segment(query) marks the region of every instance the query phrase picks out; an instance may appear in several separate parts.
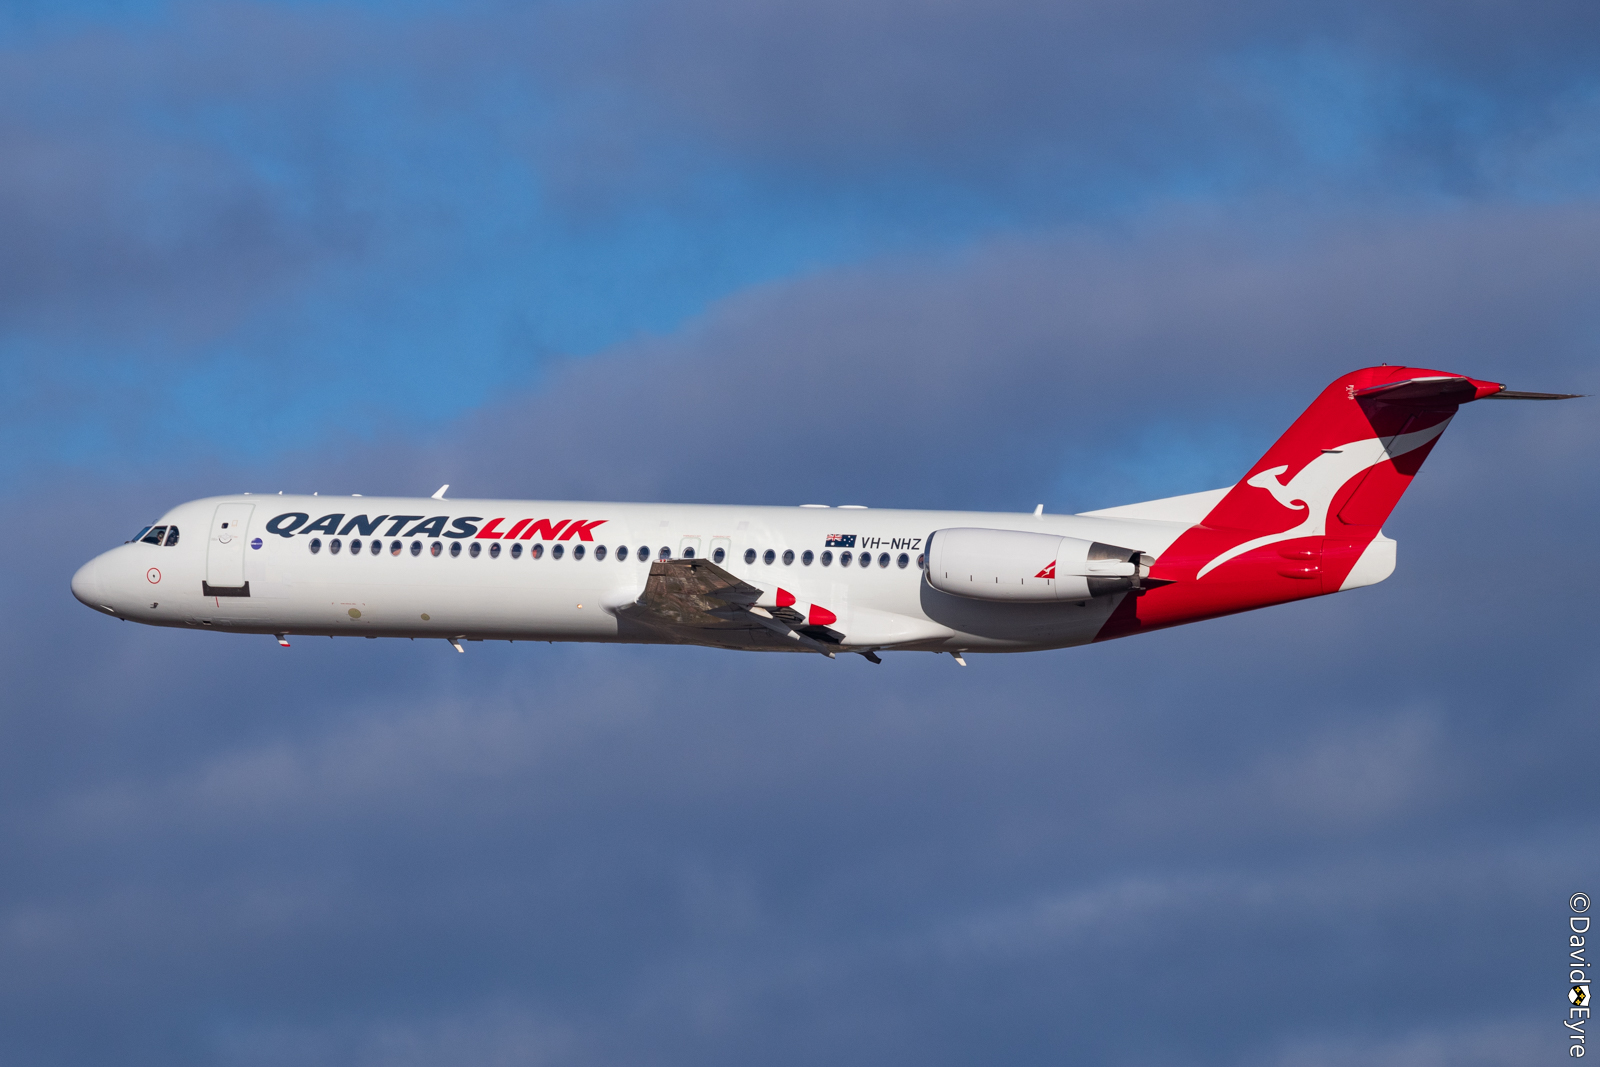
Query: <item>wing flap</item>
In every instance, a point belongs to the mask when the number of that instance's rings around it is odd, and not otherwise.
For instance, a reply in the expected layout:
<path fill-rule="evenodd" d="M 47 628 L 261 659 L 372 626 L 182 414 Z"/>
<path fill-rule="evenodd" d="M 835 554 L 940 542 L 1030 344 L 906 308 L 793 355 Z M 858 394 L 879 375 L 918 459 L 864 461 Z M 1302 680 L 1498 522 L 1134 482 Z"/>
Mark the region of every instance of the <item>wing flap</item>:
<path fill-rule="evenodd" d="M 683 642 L 739 648 L 793 649 L 797 646 L 832 656 L 828 643 L 802 632 L 804 620 L 795 611 L 757 607 L 762 591 L 706 559 L 690 558 L 653 561 L 644 591 L 636 601 L 616 609 L 617 616 Z"/>

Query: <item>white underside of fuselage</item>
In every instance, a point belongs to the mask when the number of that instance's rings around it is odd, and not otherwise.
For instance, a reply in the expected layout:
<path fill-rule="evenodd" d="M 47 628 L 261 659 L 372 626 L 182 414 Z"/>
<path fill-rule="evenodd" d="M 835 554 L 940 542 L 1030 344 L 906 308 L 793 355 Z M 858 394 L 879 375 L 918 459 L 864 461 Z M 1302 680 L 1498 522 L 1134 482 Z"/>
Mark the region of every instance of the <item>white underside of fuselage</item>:
<path fill-rule="evenodd" d="M 654 559 L 724 551 L 723 570 L 761 589 L 782 589 L 802 605 L 821 605 L 834 616 L 839 650 L 1022 651 L 1066 647 L 1091 642 L 1121 598 L 1023 605 L 956 597 L 929 588 L 916 561 L 929 533 L 949 526 L 1049 533 L 1126 546 L 1158 557 L 1193 521 L 1129 517 L 856 509 L 366 497 L 243 495 L 196 500 L 168 511 L 159 524 L 179 527 L 184 535 L 174 547 L 127 543 L 97 557 L 74 578 L 73 591 L 83 602 L 118 618 L 154 625 L 262 634 L 491 640 L 733 644 L 717 640 L 674 640 L 617 614 L 641 596 Z M 413 538 L 386 521 L 359 554 L 330 551 L 330 533 L 277 535 L 265 529 L 273 517 L 294 511 L 310 517 L 302 526 L 330 513 L 397 516 L 505 517 L 501 531 L 523 518 L 603 520 L 582 532 L 593 539 L 487 539 L 450 530 Z M 216 529 L 224 505 L 252 507 L 241 534 Z M 249 595 L 206 596 L 202 589 L 222 587 L 218 567 L 228 567 L 228 586 L 248 581 Z M 853 537 L 851 567 L 840 565 L 843 549 L 826 545 Z"/>

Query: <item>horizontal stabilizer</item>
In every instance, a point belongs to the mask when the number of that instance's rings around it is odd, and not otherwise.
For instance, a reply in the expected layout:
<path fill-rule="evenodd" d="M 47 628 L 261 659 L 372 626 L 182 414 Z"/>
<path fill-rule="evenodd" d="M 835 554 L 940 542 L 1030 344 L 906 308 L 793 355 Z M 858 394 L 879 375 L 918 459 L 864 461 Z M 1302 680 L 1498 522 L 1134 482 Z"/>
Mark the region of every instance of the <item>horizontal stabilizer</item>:
<path fill-rule="evenodd" d="M 1563 394 L 1502 390 L 1492 394 L 1484 399 L 1545 400 L 1552 400 L 1580 398 L 1586 395 L 1582 394 Z"/>
<path fill-rule="evenodd" d="M 1458 405 L 1480 399 L 1554 400 L 1577 398 L 1583 394 L 1560 394 L 1508 390 L 1501 384 L 1451 375 L 1431 375 L 1410 378 L 1362 388 L 1350 388 L 1350 398 L 1361 400 L 1371 399 L 1393 404 L 1424 406 L 1441 404 Z"/>
<path fill-rule="evenodd" d="M 1459 405 L 1503 391 L 1504 387 L 1498 383 L 1480 381 L 1457 375 L 1428 375 L 1388 382 L 1364 388 L 1350 387 L 1349 397 L 1359 400 L 1378 400 L 1393 404 L 1424 406 L 1435 405 Z"/>

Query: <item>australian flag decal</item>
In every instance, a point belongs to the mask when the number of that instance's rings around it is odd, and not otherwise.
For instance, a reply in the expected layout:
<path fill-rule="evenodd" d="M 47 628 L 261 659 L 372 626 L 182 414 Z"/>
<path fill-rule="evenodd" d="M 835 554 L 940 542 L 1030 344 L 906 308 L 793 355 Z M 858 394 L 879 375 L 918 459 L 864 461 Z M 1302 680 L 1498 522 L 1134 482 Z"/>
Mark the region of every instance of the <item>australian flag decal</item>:
<path fill-rule="evenodd" d="M 826 536 L 825 543 L 825 547 L 832 548 L 855 548 L 857 535 L 852 534 L 846 535 L 832 534 Z"/>

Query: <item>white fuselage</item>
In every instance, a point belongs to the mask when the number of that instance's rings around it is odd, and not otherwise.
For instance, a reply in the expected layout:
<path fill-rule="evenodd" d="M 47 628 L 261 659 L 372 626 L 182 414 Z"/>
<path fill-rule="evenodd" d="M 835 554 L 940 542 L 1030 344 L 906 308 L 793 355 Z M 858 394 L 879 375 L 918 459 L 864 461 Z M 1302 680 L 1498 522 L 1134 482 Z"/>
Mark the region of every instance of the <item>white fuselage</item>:
<path fill-rule="evenodd" d="M 919 559 L 930 531 L 953 526 L 1047 533 L 1121 545 L 1158 557 L 1194 520 L 1188 519 L 797 507 L 759 507 L 458 499 L 243 495 L 201 499 L 172 508 L 156 525 L 181 532 L 175 545 L 130 542 L 98 556 L 76 574 L 72 590 L 82 602 L 117 617 L 142 623 L 248 633 L 496 640 L 669 642 L 658 633 L 634 627 L 619 612 L 640 598 L 655 559 L 706 559 L 772 597 L 823 610 L 842 650 L 1019 651 L 1076 645 L 1092 641 L 1122 596 L 1100 597 L 1081 603 L 1003 604 L 940 593 L 924 581 Z"/>

